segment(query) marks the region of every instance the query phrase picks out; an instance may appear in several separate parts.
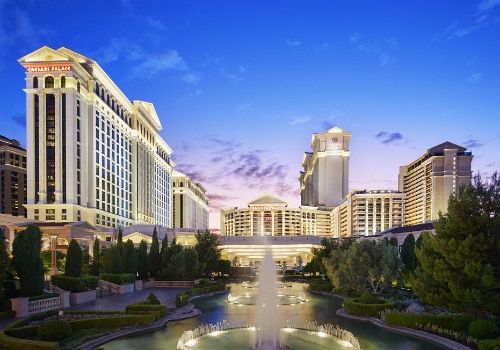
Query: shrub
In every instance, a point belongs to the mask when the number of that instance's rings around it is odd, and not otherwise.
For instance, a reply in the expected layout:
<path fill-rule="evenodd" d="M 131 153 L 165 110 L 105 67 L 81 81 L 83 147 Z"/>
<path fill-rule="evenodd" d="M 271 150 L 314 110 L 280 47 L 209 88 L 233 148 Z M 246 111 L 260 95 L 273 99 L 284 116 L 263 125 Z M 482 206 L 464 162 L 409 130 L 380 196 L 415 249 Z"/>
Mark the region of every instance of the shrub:
<path fill-rule="evenodd" d="M 381 303 L 377 297 L 378 296 L 373 295 L 368 289 L 365 289 L 359 299 L 360 304 L 361 303 L 368 304 L 379 304 Z"/>
<path fill-rule="evenodd" d="M 114 317 L 93 318 L 70 321 L 69 323 L 71 327 L 74 331 L 82 329 L 95 328 L 108 327 L 119 328 L 138 325 L 144 325 L 153 323 L 155 320 L 155 316 L 147 314 L 149 315 L 122 315 Z"/>
<path fill-rule="evenodd" d="M 72 329 L 68 322 L 61 320 L 57 319 L 55 320 L 50 320 L 42 324 L 38 328 L 38 337 L 43 341 L 59 341 L 71 335 Z"/>
<path fill-rule="evenodd" d="M 3 348 L 13 350 L 59 350 L 59 344 L 56 342 L 48 342 L 32 340 L 15 338 L 8 335 L 2 330 L 0 330 L 0 347 Z"/>
<path fill-rule="evenodd" d="M 487 339 L 491 339 L 496 338 L 499 334 L 499 328 L 495 322 L 486 320 L 477 320 L 470 323 L 468 329 L 468 335 L 478 340 Z"/>
<path fill-rule="evenodd" d="M 99 278 L 95 276 L 88 275 L 80 277 L 74 277 L 62 275 L 52 275 L 51 278 L 52 284 L 67 291 L 74 292 L 81 292 L 89 290 L 92 290 L 97 288 L 99 282 Z"/>
<path fill-rule="evenodd" d="M 100 274 L 100 278 L 108 282 L 120 285 L 125 284 L 131 284 L 135 282 L 136 278 L 137 277 L 133 274 L 121 274 L 105 273 Z"/>
<path fill-rule="evenodd" d="M 158 305 L 162 304 L 161 303 L 158 299 L 155 294 L 152 293 L 151 292 L 146 300 L 149 304 Z"/>
<path fill-rule="evenodd" d="M 345 299 L 343 305 L 345 311 L 351 314 L 360 316 L 373 317 L 380 317 L 380 313 L 384 310 L 390 308 L 394 308 L 395 302 L 387 300 L 376 304 L 370 304 L 362 303 L 357 299 Z"/>
<path fill-rule="evenodd" d="M 468 330 L 469 324 L 475 320 L 474 318 L 467 316 L 450 314 L 450 315 L 412 314 L 385 312 L 385 322 L 389 324 L 402 326 L 409 328 L 416 328 L 427 325 L 433 325 L 445 329 L 465 332 Z"/>
<path fill-rule="evenodd" d="M 149 315 L 154 315 L 156 320 L 160 318 L 165 316 L 167 312 L 167 305 L 156 305 L 140 303 L 135 304 L 131 304 L 126 306 L 125 313 L 129 314 L 144 315 L 151 314 Z"/>
<path fill-rule="evenodd" d="M 500 338 L 495 338 L 497 339 L 489 339 L 479 340 L 478 343 L 479 350 L 491 350 L 500 349 Z"/>
<path fill-rule="evenodd" d="M 322 291 L 331 292 L 333 288 L 332 284 L 330 283 L 318 283 L 314 282 L 309 284 L 309 289 L 313 291 Z"/>

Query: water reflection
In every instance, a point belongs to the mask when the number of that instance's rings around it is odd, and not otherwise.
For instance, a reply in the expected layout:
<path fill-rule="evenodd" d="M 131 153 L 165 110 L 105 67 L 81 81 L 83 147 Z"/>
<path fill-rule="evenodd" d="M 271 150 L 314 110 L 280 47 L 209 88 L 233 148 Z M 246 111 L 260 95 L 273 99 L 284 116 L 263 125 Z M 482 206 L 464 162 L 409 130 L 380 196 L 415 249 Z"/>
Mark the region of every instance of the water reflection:
<path fill-rule="evenodd" d="M 279 310 L 282 320 L 297 319 L 315 321 L 319 324 L 338 324 L 341 328 L 351 331 L 358 339 L 363 350 L 385 349 L 428 350 L 447 349 L 433 343 L 397 333 L 383 330 L 369 323 L 343 318 L 336 315 L 336 310 L 341 307 L 342 300 L 338 298 L 333 298 L 307 293 L 307 303 L 280 306 Z M 255 313 L 254 305 L 237 305 L 228 303 L 224 294 L 215 297 L 194 299 L 192 303 L 203 312 L 197 318 L 168 323 L 166 327 L 156 331 L 118 339 L 102 345 L 101 349 L 106 350 L 139 349 L 143 350 L 150 349 L 176 349 L 178 340 L 184 331 L 196 328 L 201 324 L 221 322 L 228 319 L 235 322 L 253 322 Z"/>

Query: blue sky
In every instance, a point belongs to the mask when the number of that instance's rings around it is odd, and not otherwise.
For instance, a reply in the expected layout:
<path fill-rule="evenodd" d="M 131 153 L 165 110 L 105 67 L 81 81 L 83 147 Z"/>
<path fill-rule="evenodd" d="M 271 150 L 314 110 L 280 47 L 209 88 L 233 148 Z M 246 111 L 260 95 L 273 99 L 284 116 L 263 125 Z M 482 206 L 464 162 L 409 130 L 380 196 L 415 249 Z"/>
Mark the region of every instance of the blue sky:
<path fill-rule="evenodd" d="M 231 206 L 245 207 L 248 202 L 265 192 L 271 192 L 288 201 L 290 207 L 298 207 L 300 202 L 298 177 L 304 152 L 310 151 L 311 135 L 337 126 L 351 132 L 350 189 L 397 189 L 398 166 L 410 163 L 436 144 L 448 141 L 467 147 L 474 153 L 473 171 L 486 177 L 500 168 L 500 0 L 340 0 L 318 1 L 292 0 L 214 1 L 164 0 L 80 1 L 0 0 L 0 58 L 2 135 L 20 140 L 25 147 L 25 113 L 24 72 L 17 59 L 45 45 L 56 49 L 63 46 L 96 60 L 129 98 L 153 103 L 163 126 L 160 134 L 172 148 L 176 169 L 189 175 L 205 187 L 211 200 L 210 227 L 219 227 L 219 208 Z"/>

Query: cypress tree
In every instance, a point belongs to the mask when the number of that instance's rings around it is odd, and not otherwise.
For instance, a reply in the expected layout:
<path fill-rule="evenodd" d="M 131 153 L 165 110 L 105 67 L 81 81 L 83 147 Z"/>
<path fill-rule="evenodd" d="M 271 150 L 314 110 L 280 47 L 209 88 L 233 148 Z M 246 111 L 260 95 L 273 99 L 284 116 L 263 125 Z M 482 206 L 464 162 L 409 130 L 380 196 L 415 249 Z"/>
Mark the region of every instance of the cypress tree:
<path fill-rule="evenodd" d="M 122 259 L 123 259 L 124 273 L 128 273 L 136 275 L 137 273 L 137 255 L 133 242 L 129 239 L 124 245 Z"/>
<path fill-rule="evenodd" d="M 158 237 L 155 225 L 153 232 L 152 238 L 152 242 L 150 247 L 149 258 L 149 269 L 150 277 L 154 278 L 158 277 L 160 270 L 161 264 L 159 252 L 159 244 Z"/>
<path fill-rule="evenodd" d="M 143 240 L 141 240 L 138 250 L 137 255 L 137 260 L 138 278 L 142 280 L 147 280 L 149 277 L 149 268 L 147 250 L 147 243 Z"/>
<path fill-rule="evenodd" d="M 76 277 L 80 277 L 82 269 L 83 261 L 83 255 L 82 250 L 78 242 L 74 239 L 72 239 L 68 247 L 67 252 L 65 272 L 66 276 Z"/>
<path fill-rule="evenodd" d="M 42 233 L 36 225 L 31 224 L 26 229 L 19 232 L 16 236 L 13 242 L 12 259 L 13 266 L 20 280 L 20 285 L 21 295 L 26 297 L 39 295 L 43 294 L 44 273 L 43 264 L 40 254 Z"/>

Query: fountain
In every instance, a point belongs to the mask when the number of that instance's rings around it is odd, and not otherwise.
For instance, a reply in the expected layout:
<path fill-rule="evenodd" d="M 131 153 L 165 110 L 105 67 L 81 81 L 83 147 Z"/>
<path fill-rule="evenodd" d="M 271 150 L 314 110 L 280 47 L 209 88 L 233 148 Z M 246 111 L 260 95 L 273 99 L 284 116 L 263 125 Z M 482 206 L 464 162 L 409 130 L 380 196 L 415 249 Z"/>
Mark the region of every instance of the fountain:
<path fill-rule="evenodd" d="M 177 349 L 188 350 L 200 348 L 207 349 L 216 348 L 220 349 L 233 348 L 237 345 L 256 350 L 271 350 L 290 349 L 292 345 L 294 349 L 308 349 L 312 346 L 316 349 L 361 349 L 358 340 L 349 332 L 331 324 L 319 325 L 315 322 L 299 320 L 288 320 L 282 325 L 278 305 L 292 305 L 305 301 L 305 296 L 292 293 L 285 294 L 278 291 L 275 265 L 270 248 L 267 249 L 262 264 L 258 283 L 244 283 L 244 288 L 258 288 L 258 293 L 247 293 L 228 296 L 228 301 L 238 305 L 255 305 L 255 324 L 242 324 L 232 323 L 226 320 L 213 324 L 204 324 L 193 330 L 185 331 L 180 338 L 177 345 Z M 211 344 L 208 336 L 217 336 L 217 345 Z M 227 339 L 230 333 L 230 344 L 226 346 L 219 336 Z M 282 284 L 280 289 L 291 288 L 291 284 Z M 253 342 L 249 345 L 249 333 L 253 334 Z M 199 346 L 198 341 L 205 344 Z M 287 340 L 282 342 L 282 336 Z"/>
<path fill-rule="evenodd" d="M 255 326 L 256 331 L 255 348 L 261 350 L 281 349 L 280 335 L 281 325 L 278 310 L 277 289 L 276 285 L 277 281 L 276 277 L 275 264 L 270 249 L 267 249 L 261 268 L 261 274 L 259 277 L 259 292 L 257 296 Z"/>

